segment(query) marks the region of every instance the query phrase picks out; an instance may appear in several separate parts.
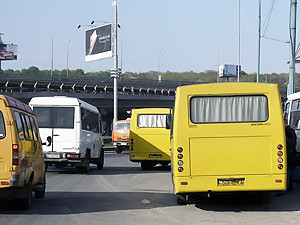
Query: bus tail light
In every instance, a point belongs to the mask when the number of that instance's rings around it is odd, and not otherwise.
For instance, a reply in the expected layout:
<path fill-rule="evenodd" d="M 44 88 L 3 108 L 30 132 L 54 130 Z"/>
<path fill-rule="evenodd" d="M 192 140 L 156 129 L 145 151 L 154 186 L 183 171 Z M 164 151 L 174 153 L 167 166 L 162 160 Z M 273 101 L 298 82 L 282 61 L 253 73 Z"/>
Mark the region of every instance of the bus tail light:
<path fill-rule="evenodd" d="M 280 143 L 277 147 L 278 150 L 282 150 L 283 148 L 283 147 Z"/>
<path fill-rule="evenodd" d="M 188 185 L 188 182 L 181 182 L 181 185 Z"/>
<path fill-rule="evenodd" d="M 134 142 L 132 138 L 130 141 L 130 150 L 133 150 Z"/>
<path fill-rule="evenodd" d="M 282 170 L 283 169 L 283 165 L 281 164 L 279 164 L 278 167 L 278 169 Z"/>
<path fill-rule="evenodd" d="M 279 156 L 283 156 L 283 152 L 282 151 L 278 151 L 277 154 Z"/>
<path fill-rule="evenodd" d="M 178 163 L 179 166 L 182 166 L 183 165 L 183 161 L 181 160 L 179 160 Z"/>
<path fill-rule="evenodd" d="M 179 172 L 183 172 L 184 168 L 183 170 L 183 167 L 179 167 L 178 170 Z"/>
<path fill-rule="evenodd" d="M 180 153 L 183 152 L 183 148 L 182 147 L 178 147 L 177 151 Z"/>
<path fill-rule="evenodd" d="M 12 165 L 19 165 L 19 149 L 18 144 L 13 144 L 12 147 L 13 154 L 12 155 Z"/>
<path fill-rule="evenodd" d="M 275 182 L 278 183 L 282 183 L 282 180 L 280 179 L 276 179 Z"/>
<path fill-rule="evenodd" d="M 183 157 L 183 155 L 182 154 L 178 154 L 177 158 L 178 156 L 178 159 L 182 159 Z"/>

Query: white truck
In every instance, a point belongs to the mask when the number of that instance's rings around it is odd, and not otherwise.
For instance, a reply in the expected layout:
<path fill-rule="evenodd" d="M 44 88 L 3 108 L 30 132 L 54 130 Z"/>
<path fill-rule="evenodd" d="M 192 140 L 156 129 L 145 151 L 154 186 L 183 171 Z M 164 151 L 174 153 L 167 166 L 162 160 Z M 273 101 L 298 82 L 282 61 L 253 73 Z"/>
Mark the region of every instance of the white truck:
<path fill-rule="evenodd" d="M 104 153 L 102 141 L 103 128 L 102 125 L 101 116 L 97 108 L 94 106 L 77 98 L 61 96 L 57 96 L 53 97 L 33 97 L 29 103 L 32 108 L 36 116 L 41 136 L 43 142 L 47 141 L 53 143 L 49 146 L 43 146 L 43 150 L 45 159 L 46 166 L 53 165 L 57 167 L 61 167 L 69 165 L 75 166 L 77 172 L 88 172 L 90 162 L 91 163 L 96 164 L 98 169 L 102 169 L 104 164 Z"/>

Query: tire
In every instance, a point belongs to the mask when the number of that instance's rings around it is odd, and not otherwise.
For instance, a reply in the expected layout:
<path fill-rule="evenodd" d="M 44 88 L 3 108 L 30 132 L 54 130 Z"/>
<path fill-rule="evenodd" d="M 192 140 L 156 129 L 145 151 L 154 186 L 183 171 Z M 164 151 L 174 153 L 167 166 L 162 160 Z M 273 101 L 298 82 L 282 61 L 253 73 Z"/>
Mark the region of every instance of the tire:
<path fill-rule="evenodd" d="M 87 151 L 86 156 L 83 161 L 83 166 L 76 166 L 76 171 L 79 173 L 88 173 L 90 161 L 90 153 L 88 152 Z"/>
<path fill-rule="evenodd" d="M 21 205 L 22 209 L 27 210 L 31 208 L 32 202 L 32 181 L 31 178 L 25 187 L 25 196 L 26 194 L 25 198 L 21 199 Z"/>
<path fill-rule="evenodd" d="M 179 195 L 181 194 L 177 195 L 177 204 L 183 205 L 187 205 L 188 203 L 187 198 L 186 200 L 186 195 Z"/>
<path fill-rule="evenodd" d="M 102 148 L 101 151 L 99 162 L 98 160 L 97 165 L 97 169 L 101 170 L 102 168 L 103 170 L 104 164 L 104 151 Z"/>
<path fill-rule="evenodd" d="M 120 154 L 121 152 L 122 154 L 123 148 L 121 146 L 117 146 L 116 153 Z"/>
<path fill-rule="evenodd" d="M 43 184 L 43 188 L 39 190 L 36 190 L 35 193 L 35 198 L 42 199 L 40 198 L 44 198 L 46 189 L 46 180 L 45 175 L 42 182 Z"/>

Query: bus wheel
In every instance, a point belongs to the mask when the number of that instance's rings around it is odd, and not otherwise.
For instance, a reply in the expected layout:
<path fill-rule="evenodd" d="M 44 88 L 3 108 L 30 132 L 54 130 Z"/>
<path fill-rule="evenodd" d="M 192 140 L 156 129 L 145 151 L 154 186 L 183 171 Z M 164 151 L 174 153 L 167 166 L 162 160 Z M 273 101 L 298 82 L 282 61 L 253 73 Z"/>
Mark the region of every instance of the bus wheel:
<path fill-rule="evenodd" d="M 97 162 L 97 169 L 101 170 L 102 168 L 103 170 L 104 162 L 104 151 L 105 150 L 101 149 L 101 152 L 99 160 Z"/>
<path fill-rule="evenodd" d="M 149 170 L 153 168 L 153 164 L 150 162 L 143 161 L 142 163 L 141 161 L 141 168 L 144 170 Z"/>
<path fill-rule="evenodd" d="M 187 195 L 182 195 L 178 194 L 177 197 L 177 204 L 184 205 L 188 204 Z"/>
<path fill-rule="evenodd" d="M 116 154 L 117 152 L 118 154 L 122 153 L 123 149 L 121 146 L 117 146 L 116 150 Z"/>
<path fill-rule="evenodd" d="M 38 190 L 35 191 L 35 197 L 38 198 L 44 198 L 45 194 L 46 186 L 46 180 L 45 175 L 42 182 L 42 188 Z"/>
<path fill-rule="evenodd" d="M 25 194 L 26 194 L 25 198 L 21 199 L 21 205 L 22 209 L 26 210 L 30 209 L 30 208 L 32 204 L 32 180 L 30 179 L 27 184 L 25 188 Z"/>

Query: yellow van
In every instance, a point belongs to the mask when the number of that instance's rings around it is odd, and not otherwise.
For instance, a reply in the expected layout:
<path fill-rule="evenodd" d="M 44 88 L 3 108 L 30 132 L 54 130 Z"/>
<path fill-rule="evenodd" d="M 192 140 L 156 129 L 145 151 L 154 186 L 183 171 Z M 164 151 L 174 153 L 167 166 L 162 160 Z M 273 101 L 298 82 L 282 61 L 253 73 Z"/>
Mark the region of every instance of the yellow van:
<path fill-rule="evenodd" d="M 130 157 L 130 161 L 135 162 L 140 162 L 143 170 L 151 169 L 152 168 L 159 163 L 166 167 L 170 162 L 170 130 L 166 130 L 166 116 L 170 113 L 170 109 L 166 108 L 144 108 L 142 109 L 133 109 L 131 114 L 130 135 L 129 151 Z"/>
<path fill-rule="evenodd" d="M 21 207 L 25 209 L 30 209 L 32 198 L 32 191 L 35 191 L 35 198 L 43 198 L 45 194 L 46 183 L 45 176 L 45 167 L 41 141 L 36 120 L 32 110 L 29 106 L 9 96 L 0 95 L 0 144 L 1 148 L 0 161 L 0 198 L 16 198 L 21 200 Z"/>
<path fill-rule="evenodd" d="M 286 152 L 285 135 L 280 95 L 277 84 L 255 83 L 216 83 L 212 84 L 203 84 L 178 87 L 176 91 L 175 105 L 173 111 L 171 126 L 172 178 L 178 204 L 187 204 L 195 194 L 205 194 L 209 196 L 214 193 L 239 192 L 253 192 L 259 196 L 262 202 L 269 202 L 270 191 L 282 191 L 286 189 Z"/>

